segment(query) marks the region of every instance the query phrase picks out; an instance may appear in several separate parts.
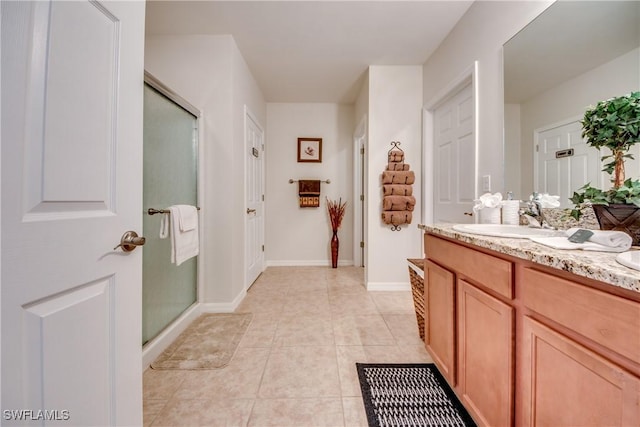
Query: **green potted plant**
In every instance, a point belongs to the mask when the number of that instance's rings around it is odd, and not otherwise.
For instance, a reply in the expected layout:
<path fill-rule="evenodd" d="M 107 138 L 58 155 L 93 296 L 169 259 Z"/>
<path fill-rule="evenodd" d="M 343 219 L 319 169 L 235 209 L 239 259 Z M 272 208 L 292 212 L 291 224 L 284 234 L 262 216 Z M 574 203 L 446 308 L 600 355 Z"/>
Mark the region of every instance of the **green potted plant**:
<path fill-rule="evenodd" d="M 607 162 L 602 170 L 613 175 L 612 188 L 608 190 L 599 189 L 587 184 L 576 191 L 570 200 L 577 206 L 570 214 L 577 220 L 581 215 L 581 207 L 588 203 L 592 206 L 602 229 L 613 229 L 625 231 L 632 235 L 635 244 L 640 243 L 640 187 L 640 180 L 625 179 L 624 161 L 633 157 L 629 152 L 633 145 L 640 143 L 640 92 L 633 92 L 627 95 L 621 96 L 598 102 L 595 106 L 586 110 L 582 122 L 582 135 L 588 145 L 598 149 L 607 148 L 612 153 L 601 158 Z"/>

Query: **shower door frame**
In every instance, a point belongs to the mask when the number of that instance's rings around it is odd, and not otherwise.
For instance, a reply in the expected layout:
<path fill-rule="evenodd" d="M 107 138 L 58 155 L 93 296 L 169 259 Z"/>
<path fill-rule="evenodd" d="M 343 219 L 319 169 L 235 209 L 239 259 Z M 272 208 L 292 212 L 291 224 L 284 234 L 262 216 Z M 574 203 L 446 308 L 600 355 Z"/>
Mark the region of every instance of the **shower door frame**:
<path fill-rule="evenodd" d="M 200 299 L 203 294 L 204 274 L 204 263 L 198 262 L 197 267 L 196 301 L 188 307 L 171 323 L 156 336 L 144 344 L 142 352 L 142 365 L 143 369 L 149 366 L 162 352 L 165 348 L 173 342 L 200 313 Z M 145 69 L 144 74 L 144 82 L 171 101 L 191 114 L 195 116 L 198 130 L 197 153 L 197 175 L 196 190 L 198 206 L 204 206 L 204 190 L 205 184 L 203 162 L 203 123 L 201 111 L 159 80 Z M 207 222 L 201 220 L 199 226 L 199 240 L 203 243 L 204 230 Z M 205 246 L 201 244 L 198 258 L 203 260 L 205 253 Z M 207 215 L 202 210 L 199 215 Z"/>

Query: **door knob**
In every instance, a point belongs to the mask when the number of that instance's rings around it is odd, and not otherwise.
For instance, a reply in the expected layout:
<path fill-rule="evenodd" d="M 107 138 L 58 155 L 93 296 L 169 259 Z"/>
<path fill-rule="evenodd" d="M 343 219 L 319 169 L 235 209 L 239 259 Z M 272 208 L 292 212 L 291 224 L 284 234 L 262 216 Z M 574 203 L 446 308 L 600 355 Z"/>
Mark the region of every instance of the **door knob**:
<path fill-rule="evenodd" d="M 248 214 L 257 212 L 256 211 L 256 209 L 251 209 L 247 208 L 246 213 Z"/>
<path fill-rule="evenodd" d="M 137 246 L 141 246 L 145 244 L 146 238 L 138 235 L 135 231 L 126 231 L 121 238 L 120 244 L 113 248 L 115 250 L 121 247 L 124 252 L 130 252 L 134 250 Z"/>

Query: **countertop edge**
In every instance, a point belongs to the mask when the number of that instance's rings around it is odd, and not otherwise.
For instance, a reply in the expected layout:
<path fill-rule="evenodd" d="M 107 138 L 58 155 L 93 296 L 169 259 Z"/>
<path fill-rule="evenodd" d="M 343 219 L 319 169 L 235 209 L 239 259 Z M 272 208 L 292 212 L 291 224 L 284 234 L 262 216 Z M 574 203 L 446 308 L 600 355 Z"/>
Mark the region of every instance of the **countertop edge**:
<path fill-rule="evenodd" d="M 616 253 L 586 251 L 578 250 L 559 250 L 536 243 L 528 239 L 506 238 L 499 238 L 460 232 L 453 229 L 453 224 L 435 224 L 433 225 L 422 225 L 418 228 L 425 232 L 446 237 L 518 258 L 571 273 L 622 288 L 640 293 L 640 272 L 621 265 L 615 261 Z"/>

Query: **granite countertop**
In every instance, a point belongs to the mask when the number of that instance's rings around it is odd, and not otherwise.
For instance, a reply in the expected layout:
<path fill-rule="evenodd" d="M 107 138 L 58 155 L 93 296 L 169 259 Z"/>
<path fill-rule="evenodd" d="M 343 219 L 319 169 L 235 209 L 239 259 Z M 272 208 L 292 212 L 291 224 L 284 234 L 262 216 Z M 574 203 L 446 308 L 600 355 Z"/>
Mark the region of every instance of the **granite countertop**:
<path fill-rule="evenodd" d="M 575 250 L 560 250 L 536 243 L 528 239 L 494 237 L 467 233 L 457 231 L 452 228 L 454 224 L 443 224 L 427 225 L 419 227 L 426 232 L 450 238 L 508 255 L 527 260 L 543 265 L 555 268 L 581 276 L 593 279 L 640 293 L 640 271 L 628 268 L 615 261 L 616 253 Z"/>

